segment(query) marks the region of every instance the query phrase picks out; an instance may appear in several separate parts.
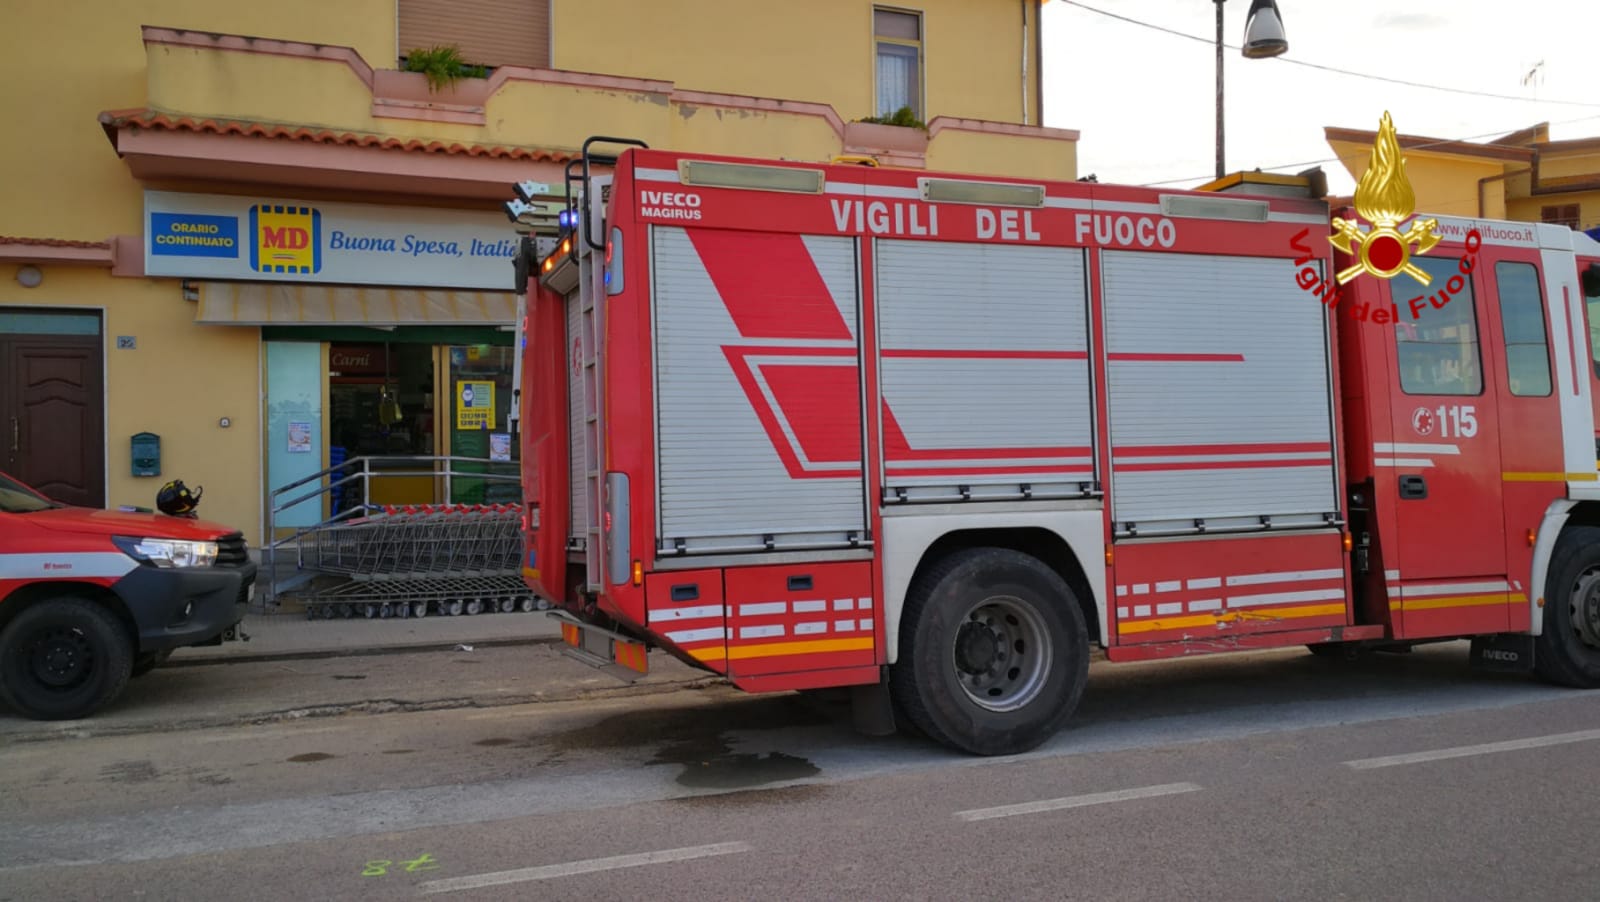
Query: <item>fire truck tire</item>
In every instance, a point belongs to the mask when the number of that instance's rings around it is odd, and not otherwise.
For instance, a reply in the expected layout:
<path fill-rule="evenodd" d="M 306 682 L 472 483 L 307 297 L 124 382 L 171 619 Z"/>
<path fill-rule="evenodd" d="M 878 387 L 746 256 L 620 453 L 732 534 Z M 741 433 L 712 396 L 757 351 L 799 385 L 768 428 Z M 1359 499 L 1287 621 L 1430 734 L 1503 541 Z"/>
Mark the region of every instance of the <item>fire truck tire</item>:
<path fill-rule="evenodd" d="M 934 741 L 975 755 L 1008 755 L 1035 749 L 1059 730 L 1075 711 L 1085 686 L 1090 652 L 1088 634 L 1079 603 L 1064 579 L 1037 558 L 1010 549 L 978 548 L 955 552 L 916 578 L 902 612 L 900 650 L 888 682 L 892 697 L 903 718 Z"/>
<path fill-rule="evenodd" d="M 57 597 L 30 606 L 9 623 L 0 636 L 0 698 L 20 714 L 36 720 L 80 719 L 98 711 L 122 692 L 130 676 L 133 662 L 133 642 L 115 616 L 102 606 L 81 598 Z"/>
<path fill-rule="evenodd" d="M 1544 625 L 1535 647 L 1535 669 L 1542 678 L 1556 684 L 1583 689 L 1600 688 L 1600 527 L 1581 526 L 1571 528 L 1559 541 L 1552 557 L 1545 594 Z"/>

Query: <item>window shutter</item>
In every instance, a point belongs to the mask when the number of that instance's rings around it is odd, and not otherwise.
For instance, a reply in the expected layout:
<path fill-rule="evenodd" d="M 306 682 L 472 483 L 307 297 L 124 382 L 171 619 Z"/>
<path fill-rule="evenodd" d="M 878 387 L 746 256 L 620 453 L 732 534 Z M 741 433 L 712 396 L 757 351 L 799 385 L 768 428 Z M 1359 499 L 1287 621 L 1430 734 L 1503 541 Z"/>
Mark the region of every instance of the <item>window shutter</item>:
<path fill-rule="evenodd" d="M 550 15 L 551 0 L 397 0 L 399 55 L 403 57 L 412 50 L 454 45 L 460 48 L 462 58 L 466 63 L 493 67 L 504 66 L 549 67 Z"/>

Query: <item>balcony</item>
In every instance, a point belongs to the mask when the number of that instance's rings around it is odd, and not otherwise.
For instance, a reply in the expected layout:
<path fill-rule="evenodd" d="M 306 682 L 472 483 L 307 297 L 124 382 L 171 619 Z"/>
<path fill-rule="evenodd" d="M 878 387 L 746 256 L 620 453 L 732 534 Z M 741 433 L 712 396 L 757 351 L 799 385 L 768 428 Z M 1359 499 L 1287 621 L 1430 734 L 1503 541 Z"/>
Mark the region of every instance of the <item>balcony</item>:
<path fill-rule="evenodd" d="M 935 116 L 925 131 L 845 121 L 829 104 L 692 91 L 668 82 L 559 70 L 504 67 L 484 79 L 464 79 L 434 92 L 420 73 L 374 68 L 351 48 L 146 26 L 143 33 L 147 59 L 147 106 L 102 112 L 99 121 L 134 176 L 146 182 L 220 182 L 377 195 L 487 201 L 504 199 L 509 184 L 523 179 L 561 184 L 564 165 L 589 135 L 626 135 L 656 147 L 823 162 L 845 154 L 866 157 L 880 165 L 1067 179 L 1076 177 L 1076 131 Z"/>

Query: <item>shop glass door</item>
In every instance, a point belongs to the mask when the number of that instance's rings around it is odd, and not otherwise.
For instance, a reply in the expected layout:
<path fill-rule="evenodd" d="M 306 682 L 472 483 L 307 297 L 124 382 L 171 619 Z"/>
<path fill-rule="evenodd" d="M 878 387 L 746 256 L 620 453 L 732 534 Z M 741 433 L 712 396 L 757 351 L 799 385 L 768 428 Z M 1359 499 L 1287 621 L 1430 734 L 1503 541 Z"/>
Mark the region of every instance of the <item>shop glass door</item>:
<path fill-rule="evenodd" d="M 448 386 L 450 394 L 448 441 L 448 454 L 453 457 L 483 459 L 488 463 L 456 462 L 453 466 L 455 473 L 490 473 L 514 478 L 490 480 L 456 475 L 451 481 L 450 502 L 460 504 L 514 503 L 520 500 L 519 467 L 520 451 L 507 430 L 513 379 L 515 349 L 510 346 L 476 344 L 448 346 L 444 351 L 448 359 Z"/>

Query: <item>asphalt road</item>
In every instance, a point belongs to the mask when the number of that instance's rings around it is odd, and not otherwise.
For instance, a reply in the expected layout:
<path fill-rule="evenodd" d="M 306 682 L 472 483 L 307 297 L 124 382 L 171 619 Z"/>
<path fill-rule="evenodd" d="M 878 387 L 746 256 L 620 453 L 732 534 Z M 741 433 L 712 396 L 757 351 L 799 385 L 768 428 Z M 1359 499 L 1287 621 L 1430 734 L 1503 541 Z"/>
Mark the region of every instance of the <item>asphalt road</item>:
<path fill-rule="evenodd" d="M 681 898 L 686 899 L 996 898 L 1243 899 L 1600 898 L 1600 866 L 1593 855 L 1600 753 L 1600 696 L 1467 672 L 1463 645 L 1354 662 L 1320 660 L 1300 650 L 1094 668 L 1079 719 L 1040 751 L 1009 759 L 976 759 L 945 752 L 914 737 L 866 738 L 794 696 L 746 697 L 721 688 L 655 689 L 655 695 L 310 718 L 243 725 L 5 742 L 0 757 L 0 900 L 107 899 Z"/>

